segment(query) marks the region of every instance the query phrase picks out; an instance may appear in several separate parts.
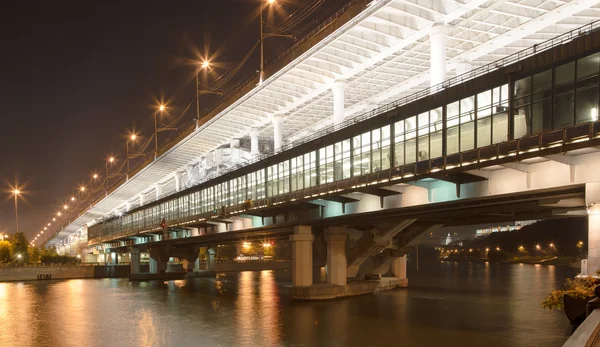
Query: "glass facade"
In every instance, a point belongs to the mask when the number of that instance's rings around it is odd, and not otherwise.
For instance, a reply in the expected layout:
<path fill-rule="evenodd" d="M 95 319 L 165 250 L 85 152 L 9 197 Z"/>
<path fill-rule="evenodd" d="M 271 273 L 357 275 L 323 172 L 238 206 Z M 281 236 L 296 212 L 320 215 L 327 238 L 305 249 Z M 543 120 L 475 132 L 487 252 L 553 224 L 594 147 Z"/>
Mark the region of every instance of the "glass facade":
<path fill-rule="evenodd" d="M 163 218 L 170 224 L 201 218 L 220 213 L 223 208 L 272 197 L 350 178 L 417 163 L 504 142 L 513 139 L 598 120 L 599 93 L 600 52 L 517 80 L 512 91 L 512 113 L 508 113 L 510 92 L 508 82 L 418 114 L 401 115 L 389 124 L 362 132 L 337 142 L 263 168 L 138 211 L 89 227 L 90 239 L 105 235 L 146 230 L 156 228 Z"/>
<path fill-rule="evenodd" d="M 514 138 L 537 134 L 547 131 L 556 130 L 575 125 L 598 120 L 599 92 L 600 52 L 535 74 L 515 81 L 513 114 L 514 130 Z"/>

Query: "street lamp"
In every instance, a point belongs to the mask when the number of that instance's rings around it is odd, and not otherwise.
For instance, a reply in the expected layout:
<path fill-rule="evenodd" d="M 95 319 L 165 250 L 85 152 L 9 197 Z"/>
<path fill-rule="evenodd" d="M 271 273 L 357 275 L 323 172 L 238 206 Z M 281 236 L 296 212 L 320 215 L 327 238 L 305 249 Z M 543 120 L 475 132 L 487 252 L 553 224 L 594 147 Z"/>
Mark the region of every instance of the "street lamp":
<path fill-rule="evenodd" d="M 9 235 L 5 234 L 0 234 L 1 239 L 2 237 L 1 241 L 4 241 L 4 239 L 9 237 Z"/>
<path fill-rule="evenodd" d="M 157 112 L 154 112 L 154 140 L 155 144 L 154 159 L 158 158 L 157 157 L 158 149 L 158 136 L 157 138 L 158 133 L 157 114 Z M 165 109 L 165 105 L 164 104 L 160 104 L 158 109 L 161 114 Z"/>
<path fill-rule="evenodd" d="M 14 197 L 15 218 L 16 222 L 16 230 L 17 234 L 19 232 L 18 213 L 18 197 L 21 193 L 21 192 L 18 188 L 14 188 L 16 189 L 13 189 L 12 193 Z"/>
<path fill-rule="evenodd" d="M 128 138 L 126 142 L 126 153 L 127 171 L 127 179 L 129 178 L 130 164 L 129 145 L 130 140 L 133 144 L 137 138 L 137 135 L 134 133 L 132 133 Z"/>
<path fill-rule="evenodd" d="M 105 163 L 105 195 L 107 195 L 108 185 L 108 177 L 109 179 L 108 172 L 108 165 L 113 163 L 115 160 L 116 159 L 112 156 L 110 156 Z"/>
<path fill-rule="evenodd" d="M 275 0 L 260 0 L 261 2 L 260 13 L 259 17 L 260 23 L 260 65 L 259 84 L 262 84 L 264 77 L 264 38 L 269 37 L 283 37 L 292 38 L 292 35 L 278 34 L 265 34 L 263 27 L 263 14 L 265 2 L 269 5 L 277 4 Z"/>

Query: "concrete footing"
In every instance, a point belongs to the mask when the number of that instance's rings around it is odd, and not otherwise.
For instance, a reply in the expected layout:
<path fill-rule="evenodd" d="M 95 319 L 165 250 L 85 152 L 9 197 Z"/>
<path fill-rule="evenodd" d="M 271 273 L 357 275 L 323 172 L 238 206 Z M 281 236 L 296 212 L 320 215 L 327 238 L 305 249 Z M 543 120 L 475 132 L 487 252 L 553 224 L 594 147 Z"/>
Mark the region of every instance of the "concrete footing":
<path fill-rule="evenodd" d="M 216 277 L 216 271 L 194 271 L 192 272 L 169 272 L 157 274 L 149 273 L 130 274 L 129 279 L 131 281 L 137 281 L 160 280 L 175 280 L 191 278 Z"/>
<path fill-rule="evenodd" d="M 329 284 L 314 284 L 310 286 L 298 287 L 290 287 L 290 297 L 295 300 L 326 300 L 373 293 L 407 287 L 409 281 L 405 278 L 384 277 L 379 280 L 370 280 L 350 281 L 345 286 Z"/>

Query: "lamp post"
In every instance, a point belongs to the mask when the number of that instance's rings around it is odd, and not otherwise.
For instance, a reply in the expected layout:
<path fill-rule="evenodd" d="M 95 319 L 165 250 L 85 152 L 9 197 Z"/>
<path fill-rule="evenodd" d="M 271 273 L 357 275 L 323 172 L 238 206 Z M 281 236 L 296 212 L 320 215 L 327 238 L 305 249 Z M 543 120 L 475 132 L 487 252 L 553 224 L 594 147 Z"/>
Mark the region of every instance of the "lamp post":
<path fill-rule="evenodd" d="M 108 165 L 113 163 L 115 159 L 112 155 L 111 157 L 109 157 L 105 163 L 105 195 L 107 195 L 108 185 Z"/>
<path fill-rule="evenodd" d="M 260 0 L 261 2 L 260 13 L 259 17 L 260 23 L 260 67 L 259 84 L 262 84 L 264 77 L 264 38 L 269 37 L 283 37 L 292 38 L 292 35 L 278 34 L 265 34 L 263 27 L 263 14 L 265 2 L 269 5 L 275 4 L 277 0 Z"/>
<path fill-rule="evenodd" d="M 196 125 L 198 128 L 200 117 L 199 99 L 200 91 L 199 78 L 199 74 L 201 69 L 208 69 L 211 63 L 207 60 L 202 61 L 204 62 L 199 63 L 197 68 L 196 71 L 196 102 L 196 112 L 197 120 Z"/>
<path fill-rule="evenodd" d="M 157 139 L 158 131 L 157 117 L 157 113 L 155 110 L 154 115 L 154 141 L 155 145 L 154 158 L 155 160 L 157 158 L 158 148 L 158 137 Z M 162 104 L 161 104 L 158 109 L 161 114 L 165 109 L 165 106 Z"/>
<path fill-rule="evenodd" d="M 211 64 L 209 60 L 205 60 L 199 63 L 196 72 L 196 112 L 197 118 L 196 127 L 199 127 L 200 114 L 199 101 L 199 95 L 204 94 L 209 94 L 222 95 L 223 93 L 217 90 L 205 89 L 200 89 L 200 83 L 199 76 L 200 70 L 209 70 Z"/>
<path fill-rule="evenodd" d="M 19 189 L 18 188 L 14 188 L 16 189 L 13 189 L 12 193 L 14 197 L 15 218 L 16 222 L 16 231 L 18 234 L 19 230 L 18 211 L 18 197 L 20 194 L 21 193 Z"/>
<path fill-rule="evenodd" d="M 127 170 L 127 181 L 129 177 L 130 167 L 130 161 L 129 148 L 129 144 L 130 140 L 133 144 L 137 138 L 137 135 L 134 133 L 132 133 L 129 137 L 126 142 L 126 152 Z"/>

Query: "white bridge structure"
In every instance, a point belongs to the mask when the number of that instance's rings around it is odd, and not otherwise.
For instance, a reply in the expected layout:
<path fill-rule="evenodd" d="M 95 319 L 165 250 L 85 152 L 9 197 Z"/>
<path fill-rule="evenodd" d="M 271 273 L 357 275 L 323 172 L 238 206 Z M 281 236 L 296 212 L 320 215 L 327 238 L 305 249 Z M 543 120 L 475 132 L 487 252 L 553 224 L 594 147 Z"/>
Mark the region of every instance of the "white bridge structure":
<path fill-rule="evenodd" d="M 462 94 L 460 85 L 499 72 L 509 75 L 540 53 L 571 42 L 581 35 L 594 33 L 595 25 L 578 29 L 600 17 L 600 0 L 354 0 L 310 38 L 301 41 L 277 67 L 266 71 L 266 79 L 260 84 L 254 82 L 220 105 L 177 142 L 162 150 L 157 158 L 122 181 L 54 232 L 45 244 L 66 253 L 79 254 L 87 247 L 122 240 L 118 237 L 88 238 L 88 228 L 148 206 L 225 176 L 262 162 L 272 165 L 288 153 L 304 154 L 302 145 L 336 135 L 343 146 L 343 130 L 363 123 L 369 131 L 376 126 L 368 122 L 376 116 L 396 109 L 407 110 L 424 98 L 434 102 L 443 95 L 448 101 L 427 112 L 425 128 L 420 115 L 388 125 L 377 124 L 379 137 L 394 137 L 388 153 L 376 154 L 372 133 L 367 179 L 363 185 L 328 187 L 308 197 L 325 200 L 323 218 L 365 213 L 406 208 L 413 213 L 375 241 L 370 240 L 370 252 L 381 252 L 400 232 L 425 221 L 417 230 L 421 232 L 441 225 L 524 217 L 509 209 L 495 213 L 481 212 L 476 220 L 465 215 L 465 220 L 419 217 L 439 203 L 456 203 L 461 200 L 494 198 L 494 204 L 507 204 L 506 195 L 520 202 L 526 216 L 541 214 L 547 218 L 590 214 L 590 265 L 600 267 L 600 250 L 592 240 L 600 239 L 600 222 L 591 222 L 596 217 L 594 203 L 600 201 L 600 188 L 593 182 L 600 181 L 600 156 L 596 143 L 597 106 L 581 105 L 573 122 L 564 124 L 564 128 L 585 123 L 590 125 L 582 136 L 565 135 L 553 142 L 545 143 L 548 137 L 535 129 L 557 130 L 560 116 L 555 111 L 548 126 L 538 124 L 537 104 L 525 95 L 536 93 L 541 76 L 535 71 L 517 81 L 509 79 L 484 92 L 469 84 L 472 97 L 451 103 L 452 93 Z M 249 212 L 242 217 L 236 201 L 227 206 L 233 216 L 216 231 L 232 231 L 279 224 L 281 218 Z M 360 175 L 366 156 L 345 163 L 341 158 L 339 170 L 344 179 Z M 524 141 L 502 155 L 502 143 L 535 134 L 539 143 L 523 151 Z M 367 257 L 348 254 L 348 271 L 356 271 Z M 594 59 L 582 60 L 583 53 L 593 54 L 596 48 L 591 47 L 567 58 L 578 62 L 578 69 Z M 297 227 L 295 237 L 300 243 L 310 240 L 305 227 Z M 483 103 L 488 105 L 495 118 L 484 124 Z M 322 168 L 320 185 L 342 181 L 326 175 Z M 551 63 L 550 76 L 563 76 L 554 66 L 559 63 L 560 57 Z M 337 230 L 327 232 L 334 245 L 343 233 Z M 427 177 L 420 178 L 420 162 L 428 162 Z M 451 166 L 448 157 L 460 152 L 460 163 Z M 488 156 L 480 150 L 487 146 L 495 146 L 496 153 Z M 409 140 L 410 127 L 419 129 L 414 143 Z M 476 119 L 469 123 L 463 118 L 465 108 Z M 197 217 L 188 224 L 199 235 Z M 253 195 L 253 202 L 278 195 Z M 441 169 L 436 168 L 435 157 L 445 158 Z M 462 114 L 452 124 L 453 107 Z M 558 77 L 546 79 L 548 86 L 556 85 Z M 282 178 L 265 174 L 266 183 Z M 405 171 L 404 164 L 415 165 L 412 172 Z M 552 91 L 552 100 L 558 100 L 558 91 Z M 294 188 L 289 188 L 280 191 L 290 195 Z M 572 79 L 582 77 L 583 72 L 574 73 Z M 182 220 L 176 224 L 184 228 L 188 222 Z M 356 157 L 352 146 L 347 156 Z M 478 149 L 473 159 L 466 154 Z M 334 198 L 325 198 L 336 191 L 340 193 Z M 444 171 L 444 177 L 436 177 L 437 171 Z M 333 204 L 341 204 L 342 210 L 332 208 Z M 271 201 L 254 207 L 277 204 Z M 288 202 L 304 199 L 298 195 Z M 374 155 L 382 159 L 376 164 Z M 331 172 L 338 170 L 332 163 Z"/>

